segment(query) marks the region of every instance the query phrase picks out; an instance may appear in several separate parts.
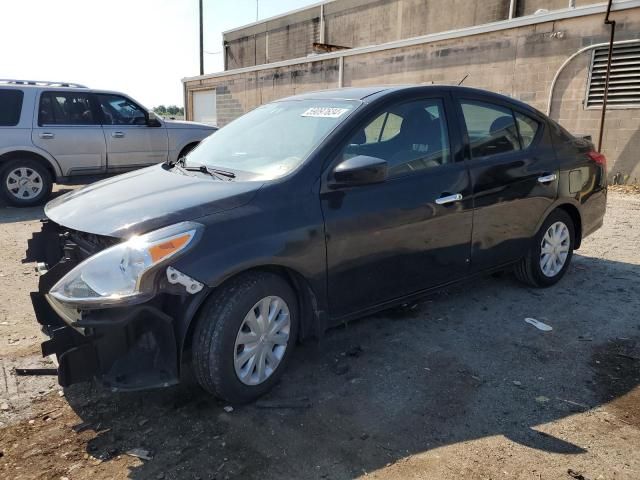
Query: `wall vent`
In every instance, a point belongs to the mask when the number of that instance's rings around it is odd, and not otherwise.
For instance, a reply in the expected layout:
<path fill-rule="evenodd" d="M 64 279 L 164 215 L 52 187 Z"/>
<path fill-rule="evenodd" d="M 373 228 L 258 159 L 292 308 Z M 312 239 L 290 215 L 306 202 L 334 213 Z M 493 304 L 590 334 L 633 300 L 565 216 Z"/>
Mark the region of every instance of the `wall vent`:
<path fill-rule="evenodd" d="M 640 108 L 640 42 L 616 45 L 613 48 L 607 107 L 618 108 Z M 587 91 L 586 108 L 602 107 L 608 54 L 608 47 L 602 47 L 593 50 Z"/>

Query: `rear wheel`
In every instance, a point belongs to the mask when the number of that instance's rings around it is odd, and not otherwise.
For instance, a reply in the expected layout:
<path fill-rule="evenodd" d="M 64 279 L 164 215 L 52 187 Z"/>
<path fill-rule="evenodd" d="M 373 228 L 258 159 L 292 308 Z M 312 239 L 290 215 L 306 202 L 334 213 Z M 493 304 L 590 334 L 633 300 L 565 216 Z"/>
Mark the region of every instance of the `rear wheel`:
<path fill-rule="evenodd" d="M 534 238 L 532 246 L 526 256 L 515 268 L 516 277 L 523 282 L 536 287 L 547 287 L 555 284 L 563 277 L 570 264 L 575 243 L 575 228 L 571 217 L 564 211 L 559 209 L 552 212 L 547 218 Z"/>
<path fill-rule="evenodd" d="M 51 192 L 52 186 L 52 178 L 51 174 L 44 164 L 38 161 L 30 158 L 14 159 L 1 165 L 0 172 L 0 191 L 5 200 L 13 206 L 24 207 L 40 204 L 48 198 Z"/>
<path fill-rule="evenodd" d="M 277 382 L 283 373 L 295 344 L 298 325 L 297 299 L 288 283 L 277 275 L 265 272 L 250 272 L 231 280 L 220 288 L 207 303 L 198 320 L 193 339 L 193 366 L 197 380 L 205 390 L 232 403 L 247 403 L 268 392 Z"/>

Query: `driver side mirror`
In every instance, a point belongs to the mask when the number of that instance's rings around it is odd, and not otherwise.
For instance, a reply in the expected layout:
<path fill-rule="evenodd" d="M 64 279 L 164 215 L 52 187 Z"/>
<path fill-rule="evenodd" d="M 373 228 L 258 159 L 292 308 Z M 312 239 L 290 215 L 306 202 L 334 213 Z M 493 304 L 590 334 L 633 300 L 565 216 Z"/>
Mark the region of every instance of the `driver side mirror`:
<path fill-rule="evenodd" d="M 153 111 L 149 111 L 148 113 L 147 122 L 147 126 L 152 127 L 159 127 L 162 125 L 157 115 Z"/>
<path fill-rule="evenodd" d="M 332 188 L 363 185 L 383 182 L 387 179 L 388 173 L 388 165 L 386 161 L 381 158 L 359 155 L 343 161 L 335 167 L 332 180 L 329 185 Z"/>

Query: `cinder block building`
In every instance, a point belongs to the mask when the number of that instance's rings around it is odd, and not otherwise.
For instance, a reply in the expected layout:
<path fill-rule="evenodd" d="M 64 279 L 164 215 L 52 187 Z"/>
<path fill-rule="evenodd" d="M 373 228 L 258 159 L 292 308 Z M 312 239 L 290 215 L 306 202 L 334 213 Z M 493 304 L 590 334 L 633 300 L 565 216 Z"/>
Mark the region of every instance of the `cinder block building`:
<path fill-rule="evenodd" d="M 336 87 L 417 83 L 457 83 L 466 76 L 465 85 L 496 91 L 527 102 L 557 120 L 571 132 L 597 136 L 604 89 L 604 78 L 610 29 L 603 23 L 607 4 L 590 0 L 331 0 L 223 33 L 225 71 L 183 79 L 187 119 L 213 122 L 221 126 L 261 104 L 293 94 Z M 609 160 L 610 178 L 617 183 L 640 182 L 640 0 L 618 0 L 613 2 L 612 17 L 617 23 L 603 150 Z"/>

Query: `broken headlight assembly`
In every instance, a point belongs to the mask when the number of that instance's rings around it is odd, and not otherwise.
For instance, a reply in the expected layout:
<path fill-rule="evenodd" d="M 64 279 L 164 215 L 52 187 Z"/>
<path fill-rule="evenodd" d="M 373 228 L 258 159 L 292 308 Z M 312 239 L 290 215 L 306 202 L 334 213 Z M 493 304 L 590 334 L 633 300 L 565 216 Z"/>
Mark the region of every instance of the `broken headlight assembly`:
<path fill-rule="evenodd" d="M 106 249 L 88 258 L 71 270 L 52 287 L 49 294 L 58 301 L 76 308 L 88 309 L 144 302 L 154 296 L 157 284 L 156 275 L 168 261 L 185 252 L 194 246 L 203 227 L 200 223 L 182 222 L 139 236 L 135 236 L 124 242 Z"/>

